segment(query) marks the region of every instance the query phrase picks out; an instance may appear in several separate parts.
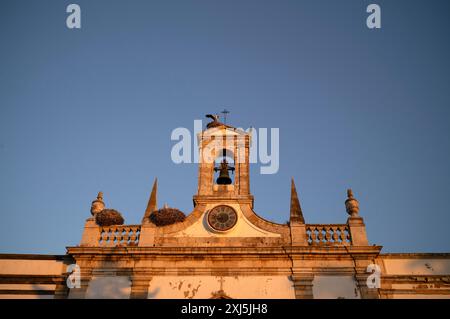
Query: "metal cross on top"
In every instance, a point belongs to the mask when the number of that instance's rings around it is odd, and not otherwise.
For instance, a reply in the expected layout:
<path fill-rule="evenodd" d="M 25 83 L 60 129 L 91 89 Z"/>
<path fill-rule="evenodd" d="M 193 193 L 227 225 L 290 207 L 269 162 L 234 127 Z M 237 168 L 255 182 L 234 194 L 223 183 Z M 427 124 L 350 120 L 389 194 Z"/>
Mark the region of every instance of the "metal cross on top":
<path fill-rule="evenodd" d="M 220 112 L 223 114 L 224 120 L 224 124 L 226 124 L 227 114 L 231 113 L 226 109 L 224 109 L 224 110 Z"/>

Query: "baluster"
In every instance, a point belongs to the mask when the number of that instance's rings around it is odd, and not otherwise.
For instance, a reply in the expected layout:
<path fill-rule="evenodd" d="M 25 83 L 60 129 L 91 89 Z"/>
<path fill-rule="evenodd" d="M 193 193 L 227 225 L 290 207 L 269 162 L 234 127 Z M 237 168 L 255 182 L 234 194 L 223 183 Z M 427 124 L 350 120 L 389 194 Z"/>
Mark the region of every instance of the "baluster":
<path fill-rule="evenodd" d="M 110 244 L 111 247 L 114 247 L 116 243 L 117 238 L 116 229 L 115 227 L 113 227 L 109 228 L 111 229 L 111 233 Z"/>
<path fill-rule="evenodd" d="M 325 242 L 326 244 L 330 244 L 331 242 L 331 232 L 332 228 L 330 227 L 324 227 L 325 233 Z"/>
<path fill-rule="evenodd" d="M 308 245 L 311 245 L 312 244 L 311 239 L 311 231 L 310 227 L 307 227 L 306 230 L 306 234 Z"/>
<path fill-rule="evenodd" d="M 137 229 L 133 227 L 134 228 L 130 228 L 130 234 L 128 242 L 129 245 L 134 245 L 136 241 L 137 236 L 136 233 Z"/>
<path fill-rule="evenodd" d="M 116 227 L 116 246 L 120 246 L 120 244 L 122 240 L 122 232 L 120 228 L 121 227 Z"/>
<path fill-rule="evenodd" d="M 120 233 L 120 239 L 119 244 L 122 245 L 126 245 L 127 243 L 128 234 L 127 231 L 126 227 L 122 227 L 124 228 L 121 228 Z"/>
<path fill-rule="evenodd" d="M 138 227 L 136 231 L 136 237 L 135 244 L 137 245 L 139 243 L 140 237 L 140 228 Z"/>
<path fill-rule="evenodd" d="M 333 230 L 333 234 L 332 239 L 333 237 L 333 243 L 335 244 L 339 244 L 339 235 L 338 233 L 339 227 L 334 227 L 332 228 Z"/>
<path fill-rule="evenodd" d="M 99 234 L 97 241 L 97 242 L 100 247 L 103 243 L 103 229 L 101 228 L 100 227 Z"/>
<path fill-rule="evenodd" d="M 123 243 L 126 247 L 128 245 L 130 236 L 130 227 L 125 226 L 123 229 Z"/>
<path fill-rule="evenodd" d="M 340 240 L 342 244 L 345 244 L 347 241 L 346 235 L 345 228 L 340 228 Z"/>
<path fill-rule="evenodd" d="M 317 240 L 316 228 L 314 227 L 312 227 L 311 230 L 311 244 L 314 245 L 316 244 Z"/>
<path fill-rule="evenodd" d="M 318 227 L 318 242 L 319 244 L 323 244 L 324 240 L 324 236 L 323 231 L 324 231 L 324 227 L 320 227 L 319 229 Z"/>
<path fill-rule="evenodd" d="M 346 239 L 346 243 L 351 244 L 351 238 L 350 233 L 348 227 L 345 228 Z"/>
<path fill-rule="evenodd" d="M 106 234 L 105 241 L 105 246 L 108 246 L 110 244 L 111 236 L 111 230 L 108 226 L 106 229 L 105 227 L 105 236 Z"/>

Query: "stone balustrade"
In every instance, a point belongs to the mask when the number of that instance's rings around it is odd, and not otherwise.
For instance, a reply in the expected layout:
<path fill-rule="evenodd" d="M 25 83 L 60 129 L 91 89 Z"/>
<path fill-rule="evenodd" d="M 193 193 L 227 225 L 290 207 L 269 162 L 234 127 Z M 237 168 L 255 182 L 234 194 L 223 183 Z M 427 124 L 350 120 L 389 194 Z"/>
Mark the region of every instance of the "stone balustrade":
<path fill-rule="evenodd" d="M 349 227 L 347 224 L 310 224 L 306 226 L 306 232 L 309 245 L 329 245 L 340 246 L 351 245 L 351 239 Z"/>
<path fill-rule="evenodd" d="M 108 247 L 117 247 L 138 246 L 141 235 L 141 225 L 123 225 L 101 226 L 95 225 L 95 221 L 88 221 L 82 240 L 81 246 Z M 367 245 L 366 241 L 355 241 L 353 237 L 355 231 L 355 227 L 350 224 L 305 224 L 306 238 L 308 246 L 334 246 Z M 356 229 L 356 236 L 360 233 Z"/>
<path fill-rule="evenodd" d="M 111 226 L 104 226 L 99 228 L 98 246 L 105 247 L 130 246 L 137 246 L 139 242 L 140 235 L 141 229 L 141 225 L 113 225 Z"/>

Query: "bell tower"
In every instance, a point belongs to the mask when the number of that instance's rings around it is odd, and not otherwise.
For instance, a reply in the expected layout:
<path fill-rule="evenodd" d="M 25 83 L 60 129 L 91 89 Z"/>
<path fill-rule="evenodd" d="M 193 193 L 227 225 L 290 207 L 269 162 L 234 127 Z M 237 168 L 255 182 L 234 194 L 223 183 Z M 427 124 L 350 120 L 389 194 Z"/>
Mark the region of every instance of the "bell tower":
<path fill-rule="evenodd" d="M 206 129 L 197 135 L 197 139 L 199 147 L 198 186 L 198 192 L 193 198 L 195 207 L 198 203 L 224 202 L 249 203 L 253 208 L 253 197 L 250 192 L 249 177 L 249 157 L 251 138 L 251 134 L 226 124 L 219 122 L 217 115 L 206 115 L 213 120 L 207 124 Z"/>

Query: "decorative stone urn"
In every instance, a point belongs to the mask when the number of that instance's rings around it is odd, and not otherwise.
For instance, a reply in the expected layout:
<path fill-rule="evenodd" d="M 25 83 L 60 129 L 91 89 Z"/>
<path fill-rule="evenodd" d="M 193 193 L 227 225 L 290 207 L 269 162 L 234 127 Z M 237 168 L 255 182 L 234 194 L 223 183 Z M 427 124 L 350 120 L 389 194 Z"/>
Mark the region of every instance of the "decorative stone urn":
<path fill-rule="evenodd" d="M 90 213 L 94 216 L 99 213 L 105 209 L 105 205 L 103 201 L 103 193 L 101 192 L 99 192 L 96 201 L 95 199 L 92 203 Z"/>
<path fill-rule="evenodd" d="M 354 198 L 353 193 L 351 189 L 348 189 L 347 191 L 347 195 L 348 197 L 345 203 L 347 213 L 352 217 L 357 217 L 359 212 L 359 202 Z"/>

